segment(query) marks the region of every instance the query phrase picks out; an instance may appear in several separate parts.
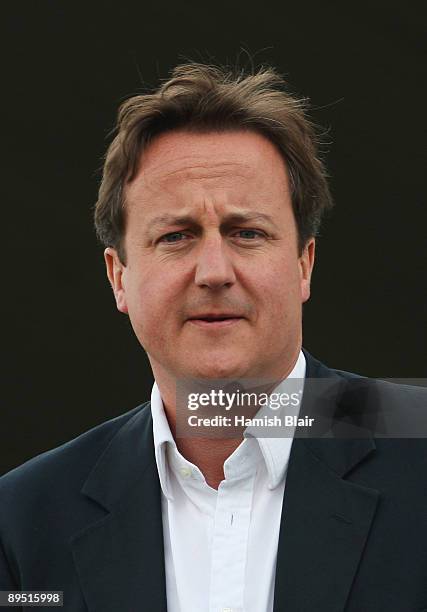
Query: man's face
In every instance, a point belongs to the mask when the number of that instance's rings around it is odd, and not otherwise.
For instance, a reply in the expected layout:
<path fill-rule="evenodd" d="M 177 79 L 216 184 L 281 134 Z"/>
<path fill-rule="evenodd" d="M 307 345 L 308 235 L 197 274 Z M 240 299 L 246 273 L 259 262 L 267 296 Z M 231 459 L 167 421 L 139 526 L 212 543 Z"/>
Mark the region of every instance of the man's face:
<path fill-rule="evenodd" d="M 298 250 L 298 234 L 292 208 L 289 182 L 285 163 L 276 148 L 263 136 L 247 131 L 201 134 L 176 131 L 160 135 L 145 152 L 136 176 L 126 189 L 126 229 L 124 245 L 127 256 L 126 265 L 121 263 L 114 249 L 108 248 L 105 253 L 108 275 L 114 290 L 118 309 L 128 314 L 137 337 L 147 353 L 157 380 L 191 377 L 206 378 L 261 377 L 279 379 L 287 375 L 296 360 L 301 344 L 302 303 L 308 299 L 311 272 L 314 259 L 314 240 L 309 241 L 300 257 Z"/>

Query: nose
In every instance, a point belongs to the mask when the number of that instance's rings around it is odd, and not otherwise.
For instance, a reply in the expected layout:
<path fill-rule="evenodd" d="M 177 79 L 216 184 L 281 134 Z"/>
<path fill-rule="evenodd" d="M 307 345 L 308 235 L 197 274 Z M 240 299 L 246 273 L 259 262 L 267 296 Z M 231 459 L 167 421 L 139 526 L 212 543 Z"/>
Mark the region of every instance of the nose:
<path fill-rule="evenodd" d="M 208 287 L 211 289 L 218 289 L 224 287 L 231 286 L 236 280 L 234 269 L 225 244 L 221 235 L 218 234 L 214 236 L 206 237 L 201 243 L 198 250 L 195 277 L 196 284 L 201 287 Z"/>

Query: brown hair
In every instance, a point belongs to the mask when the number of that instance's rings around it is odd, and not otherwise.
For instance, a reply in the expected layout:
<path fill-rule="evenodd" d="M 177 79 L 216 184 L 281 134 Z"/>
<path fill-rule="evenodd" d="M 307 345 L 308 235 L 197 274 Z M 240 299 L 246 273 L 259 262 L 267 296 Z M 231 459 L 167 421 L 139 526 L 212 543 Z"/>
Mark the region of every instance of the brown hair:
<path fill-rule="evenodd" d="M 307 100 L 297 98 L 288 91 L 286 81 L 272 67 L 261 67 L 256 73 L 246 74 L 242 71 L 197 63 L 187 63 L 174 68 L 170 78 L 154 92 L 128 98 L 119 108 L 116 135 L 107 151 L 95 214 L 95 225 L 98 237 L 104 245 L 115 247 L 123 264 L 126 258 L 123 245 L 125 226 L 125 185 L 135 177 L 144 148 L 159 134 L 177 129 L 198 132 L 252 130 L 263 135 L 276 145 L 287 165 L 291 184 L 293 208 L 298 230 L 300 252 L 310 237 L 317 235 L 322 215 L 332 204 L 325 168 L 318 154 L 319 139 L 315 127 L 306 116 Z"/>

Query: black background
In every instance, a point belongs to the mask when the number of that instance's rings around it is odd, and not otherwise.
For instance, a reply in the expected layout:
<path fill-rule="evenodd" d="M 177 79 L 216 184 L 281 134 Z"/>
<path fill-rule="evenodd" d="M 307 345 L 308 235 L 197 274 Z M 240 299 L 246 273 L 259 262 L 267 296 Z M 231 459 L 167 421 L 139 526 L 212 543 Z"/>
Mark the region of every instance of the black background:
<path fill-rule="evenodd" d="M 318 246 L 312 297 L 305 309 L 304 346 L 328 365 L 373 376 L 426 377 L 425 345 L 426 247 L 425 148 L 425 49 L 421 3 L 280 2 L 249 5 L 238 0 L 211 4 L 193 1 L 166 4 L 137 2 L 65 2 L 57 1 L 21 2 L 3 12 L 6 34 L 2 76 L 3 212 L 2 284 L 3 288 L 3 392 L 0 428 L 0 473 L 148 399 L 152 381 L 147 359 L 132 333 L 127 318 L 117 312 L 104 272 L 102 250 L 95 240 L 92 217 L 102 158 L 120 101 L 167 76 L 171 67 L 186 58 L 234 63 L 240 52 L 241 64 L 249 64 L 247 50 L 257 63 L 270 63 L 286 74 L 295 91 L 311 98 L 314 118 L 329 129 L 328 164 L 336 207 L 324 227 Z"/>

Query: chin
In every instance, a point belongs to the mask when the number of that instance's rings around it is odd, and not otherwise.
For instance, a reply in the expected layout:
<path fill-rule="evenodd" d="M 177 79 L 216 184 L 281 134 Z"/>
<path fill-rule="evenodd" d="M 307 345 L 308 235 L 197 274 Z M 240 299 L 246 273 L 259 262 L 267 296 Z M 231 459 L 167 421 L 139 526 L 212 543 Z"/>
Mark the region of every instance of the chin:
<path fill-rule="evenodd" d="M 191 374 L 194 378 L 211 379 L 232 379 L 247 377 L 248 365 L 241 362 L 237 362 L 232 360 L 228 360 L 224 358 L 213 356 L 208 362 L 204 363 L 200 361 L 196 364 L 195 364 Z"/>

